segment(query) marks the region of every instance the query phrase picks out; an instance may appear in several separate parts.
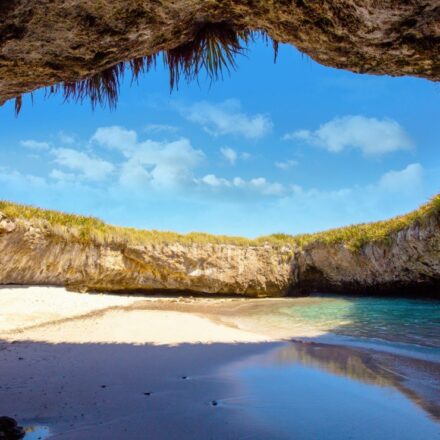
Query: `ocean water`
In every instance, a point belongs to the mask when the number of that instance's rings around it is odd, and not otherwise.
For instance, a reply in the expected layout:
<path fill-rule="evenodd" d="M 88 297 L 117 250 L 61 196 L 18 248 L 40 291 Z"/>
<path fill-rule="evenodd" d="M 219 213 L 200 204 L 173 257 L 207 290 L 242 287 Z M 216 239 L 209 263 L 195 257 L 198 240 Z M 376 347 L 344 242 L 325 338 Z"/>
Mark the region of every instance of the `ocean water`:
<path fill-rule="evenodd" d="M 426 369 L 417 367 L 411 370 L 406 369 L 406 376 L 391 373 L 389 364 L 368 358 L 347 349 L 327 351 L 326 347 L 303 347 L 294 344 L 262 355 L 256 356 L 230 366 L 226 374 L 236 382 L 237 394 L 218 403 L 224 408 L 245 414 L 249 423 L 259 423 L 271 430 L 270 439 L 306 440 L 311 439 L 340 440 L 344 439 L 359 440 L 429 440 L 440 439 L 440 411 L 438 389 L 433 384 L 434 378 L 424 379 L 422 383 L 410 384 L 411 376 L 426 375 Z"/>
<path fill-rule="evenodd" d="M 440 301 L 388 298 L 360 298 L 320 295 L 302 298 L 256 299 L 186 299 L 161 302 L 151 301 L 140 306 L 192 311 L 243 329 L 284 339 L 279 342 L 217 344 L 149 347 L 125 344 L 75 344 L 67 347 L 62 344 L 44 344 L 44 356 L 38 362 L 51 368 L 32 368 L 32 375 L 40 374 L 39 388 L 28 387 L 29 399 L 45 391 L 47 371 L 57 371 L 68 378 L 79 378 L 84 395 L 72 392 L 79 382 L 65 380 L 67 389 L 53 401 L 54 418 L 28 419 L 19 414 L 20 423 L 28 429 L 25 439 L 65 438 L 62 433 L 78 420 L 64 414 L 66 407 L 89 405 L 87 425 L 79 427 L 100 434 L 89 436 L 81 434 L 78 438 L 107 438 L 154 439 L 232 438 L 259 440 L 394 440 L 440 440 Z M 113 384 L 104 390 L 89 375 L 91 370 L 103 372 Z M 147 377 L 144 367 L 153 360 L 163 364 L 157 376 Z M 222 353 L 215 364 L 204 369 L 202 359 L 209 359 L 216 353 Z M 185 367 L 178 375 L 166 365 L 181 365 L 183 360 Z M 178 431 L 178 437 L 166 434 L 168 426 Z M 15 382 L 15 371 L 8 372 L 10 382 Z M 147 399 L 144 394 L 145 389 L 154 391 Z M 132 436 L 125 435 L 125 428 L 132 429 Z M 3 351 L 4 356 L 16 356 L 13 352 Z M 57 359 L 56 370 L 51 362 L 53 358 Z M 74 438 L 73 430 L 65 437 Z M 234 435 L 220 435 L 223 430 Z M 182 374 L 190 379 L 181 381 Z M 14 348 L 27 349 L 20 344 Z M 19 384 L 15 392 L 22 392 Z M 2 403 L 9 410 L 8 401 Z M 179 429 L 172 426 L 180 422 Z M 206 432 L 199 436 L 193 432 Z M 155 434 L 149 435 L 154 426 Z"/>
<path fill-rule="evenodd" d="M 283 338 L 316 340 L 320 342 L 361 346 L 440 361 L 440 300 L 364 297 L 345 297 L 329 295 L 319 295 L 303 298 L 289 298 L 244 302 L 239 306 L 230 309 L 223 319 L 233 322 L 243 329 L 262 332 Z"/>
<path fill-rule="evenodd" d="M 43 440 L 49 437 L 50 435 L 50 430 L 47 426 L 41 425 L 32 424 L 24 428 L 26 432 L 24 439 L 29 440 Z"/>
<path fill-rule="evenodd" d="M 237 393 L 228 399 L 219 402 L 220 406 L 232 411 L 242 411 L 252 422 L 271 429 L 271 439 L 382 440 L 388 439 L 427 440 L 440 439 L 440 301 L 390 298 L 358 298 L 322 295 L 313 297 L 256 301 L 230 307 L 222 318 L 244 329 L 263 332 L 284 338 L 286 342 L 280 347 L 229 365 L 222 373 L 236 383 Z"/>

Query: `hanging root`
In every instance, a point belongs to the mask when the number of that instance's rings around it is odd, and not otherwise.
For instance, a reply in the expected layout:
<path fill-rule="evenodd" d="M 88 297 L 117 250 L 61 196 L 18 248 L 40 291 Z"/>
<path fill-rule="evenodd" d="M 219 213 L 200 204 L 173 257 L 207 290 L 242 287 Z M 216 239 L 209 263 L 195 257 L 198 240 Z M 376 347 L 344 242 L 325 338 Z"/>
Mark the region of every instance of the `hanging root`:
<path fill-rule="evenodd" d="M 19 115 L 22 105 L 22 95 L 20 95 L 15 98 L 14 106 L 15 108 L 15 113 L 17 117 Z"/>
<path fill-rule="evenodd" d="M 261 35 L 266 43 L 272 41 L 275 61 L 278 53 L 278 42 L 273 40 L 264 31 L 236 30 L 228 23 L 222 22 L 218 23 L 207 23 L 200 27 L 191 41 L 175 48 L 163 51 L 163 63 L 169 69 L 170 87 L 171 91 L 177 89 L 182 78 L 189 82 L 198 78 L 203 69 L 211 81 L 222 79 L 225 71 L 237 70 L 236 56 L 245 54 L 247 45 L 254 40 L 257 35 Z M 93 109 L 98 105 L 112 109 L 116 108 L 121 80 L 127 68 L 131 71 L 133 81 L 137 80 L 140 74 L 147 72 L 156 67 L 158 54 L 143 56 L 127 62 L 121 62 L 85 79 L 72 82 L 64 82 L 51 86 L 47 89 L 48 95 L 62 93 L 65 101 L 73 100 L 80 103 L 89 98 Z M 22 97 L 18 96 L 15 101 L 15 111 L 18 116 L 22 105 Z"/>

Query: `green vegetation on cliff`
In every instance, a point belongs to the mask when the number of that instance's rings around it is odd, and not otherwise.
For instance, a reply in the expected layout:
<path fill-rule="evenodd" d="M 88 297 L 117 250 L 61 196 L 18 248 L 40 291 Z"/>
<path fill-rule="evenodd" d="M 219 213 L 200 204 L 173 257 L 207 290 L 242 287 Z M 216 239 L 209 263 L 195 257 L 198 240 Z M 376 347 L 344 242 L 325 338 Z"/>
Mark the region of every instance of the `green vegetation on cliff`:
<path fill-rule="evenodd" d="M 22 205 L 6 201 L 0 201 L 0 212 L 10 219 L 22 219 L 37 223 L 49 234 L 86 243 L 107 243 L 140 245 L 150 243 L 213 244 L 226 244 L 244 246 L 261 246 L 267 244 L 278 247 L 284 246 L 303 247 L 312 243 L 321 242 L 326 244 L 343 243 L 348 247 L 355 250 L 370 242 L 386 242 L 391 235 L 416 223 L 423 223 L 433 216 L 440 215 L 440 193 L 418 209 L 407 214 L 383 221 L 348 226 L 315 233 L 298 235 L 276 234 L 250 239 L 239 237 L 207 234 L 194 232 L 186 234 L 152 230 L 145 230 L 109 225 L 97 218 L 70 214 L 62 212 L 37 208 L 32 206 Z"/>
<path fill-rule="evenodd" d="M 440 194 L 436 194 L 428 203 L 424 204 L 417 209 L 405 215 L 397 216 L 387 220 L 375 222 L 359 224 L 327 230 L 322 232 L 292 236 L 283 234 L 274 234 L 267 237 L 261 237 L 257 240 L 269 240 L 273 243 L 282 244 L 294 242 L 300 246 L 304 246 L 313 242 L 321 242 L 327 244 L 344 243 L 349 247 L 353 249 L 359 249 L 364 245 L 371 242 L 386 242 L 392 234 L 396 233 L 416 223 L 422 224 L 433 216 L 440 216 Z"/>

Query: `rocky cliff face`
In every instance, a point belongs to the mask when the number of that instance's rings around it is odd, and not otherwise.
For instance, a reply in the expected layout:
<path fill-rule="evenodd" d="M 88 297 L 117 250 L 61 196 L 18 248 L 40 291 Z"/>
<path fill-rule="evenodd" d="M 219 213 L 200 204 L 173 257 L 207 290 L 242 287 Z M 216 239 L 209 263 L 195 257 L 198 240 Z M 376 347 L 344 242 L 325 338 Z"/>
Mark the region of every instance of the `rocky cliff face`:
<path fill-rule="evenodd" d="M 279 295 L 289 287 L 290 273 L 290 252 L 289 248 L 275 251 L 271 246 L 257 247 L 245 247 L 229 245 L 200 244 L 184 245 L 178 243 L 164 244 L 149 244 L 140 246 L 83 244 L 79 242 L 67 241 L 54 235 L 41 225 L 34 225 L 30 222 L 4 218 L 0 222 L 0 283 L 61 285 L 76 290 L 116 291 L 145 290 L 191 292 L 195 293 L 259 295 Z"/>
<path fill-rule="evenodd" d="M 0 104 L 9 99 L 44 86 L 80 80 L 120 62 L 174 48 L 191 41 L 201 25 L 212 23 L 227 23 L 234 29 L 264 30 L 277 41 L 291 44 L 322 64 L 358 72 L 397 75 L 413 75 L 440 81 L 440 6 L 438 0 L 403 1 L 399 0 L 323 0 L 319 1 L 301 0 L 178 0 L 135 1 L 115 0 L 2 0 L 0 4 Z"/>
<path fill-rule="evenodd" d="M 421 223 L 416 223 L 396 233 L 389 236 L 387 240 L 381 243 L 370 243 L 365 245 L 357 251 L 353 251 L 341 244 L 326 245 L 318 242 L 308 245 L 301 251 L 296 252 L 292 261 L 292 284 L 294 291 L 307 293 L 312 291 L 349 292 L 364 294 L 402 294 L 415 295 L 419 293 L 440 295 L 440 214 L 430 216 Z"/>
<path fill-rule="evenodd" d="M 138 246 L 119 244 L 87 244 L 63 238 L 43 223 L 9 218 L 0 213 L 0 284 L 45 284 L 66 286 L 72 290 L 87 291 L 148 291 L 217 294 L 237 294 L 253 296 L 278 296 L 290 294 L 305 294 L 315 291 L 329 291 L 367 293 L 414 293 L 434 291 L 440 295 L 440 215 L 433 215 L 420 224 L 415 224 L 389 237 L 386 243 L 367 244 L 359 250 L 349 250 L 343 243 L 327 245 L 315 241 L 301 249 L 294 246 L 277 247 L 269 245 L 257 246 L 242 246 L 226 244 L 147 244 Z"/>

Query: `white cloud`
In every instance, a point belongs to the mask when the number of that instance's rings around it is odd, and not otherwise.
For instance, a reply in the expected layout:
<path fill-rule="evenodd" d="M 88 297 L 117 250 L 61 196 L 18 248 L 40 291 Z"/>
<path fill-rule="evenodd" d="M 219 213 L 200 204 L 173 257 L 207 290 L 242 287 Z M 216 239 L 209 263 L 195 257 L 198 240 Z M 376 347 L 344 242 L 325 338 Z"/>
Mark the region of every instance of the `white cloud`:
<path fill-rule="evenodd" d="M 233 182 L 236 187 L 246 189 L 254 190 L 262 194 L 267 195 L 281 195 L 285 190 L 284 186 L 277 182 L 269 182 L 265 177 L 260 177 L 258 178 L 254 178 L 247 181 L 240 178 L 234 178 Z"/>
<path fill-rule="evenodd" d="M 360 150 L 366 155 L 378 155 L 393 152 L 399 150 L 407 150 L 413 148 L 413 142 L 403 127 L 397 122 L 391 119 L 385 119 L 369 118 L 362 116 L 346 116 L 339 118 L 335 118 L 328 122 L 322 125 L 316 131 L 300 130 L 284 135 L 283 140 L 299 139 L 309 144 L 319 146 L 326 149 L 331 152 L 337 153 L 349 148 L 355 148 Z"/>
<path fill-rule="evenodd" d="M 165 132 L 174 133 L 178 131 L 178 127 L 172 125 L 162 124 L 149 124 L 144 127 L 144 131 L 147 133 L 163 133 Z"/>
<path fill-rule="evenodd" d="M 226 179 L 224 178 L 220 178 L 212 174 L 210 174 L 205 176 L 200 179 L 200 182 L 209 186 L 212 187 L 218 188 L 223 187 L 231 187 L 232 183 Z"/>
<path fill-rule="evenodd" d="M 130 149 L 137 143 L 137 133 L 133 130 L 128 130 L 123 127 L 117 126 L 106 127 L 98 128 L 95 133 L 91 138 L 91 142 L 95 142 L 102 146 L 109 148 L 118 150 L 123 151 Z"/>
<path fill-rule="evenodd" d="M 91 138 L 91 142 L 97 143 L 101 146 L 121 152 L 125 159 L 120 166 L 119 182 L 122 186 L 142 190 L 147 186 L 155 188 L 169 188 L 178 189 L 194 187 L 222 189 L 226 188 L 250 191 L 266 195 L 279 195 L 286 190 L 284 186 L 276 182 L 269 182 L 263 177 L 247 180 L 237 177 L 233 181 L 211 174 L 199 178 L 194 175 L 196 169 L 205 158 L 205 154 L 200 150 L 194 148 L 188 139 L 182 138 L 172 142 L 147 140 L 139 142 L 136 132 L 117 126 L 99 128 Z M 230 147 L 223 147 L 220 151 L 227 161 L 233 165 L 239 158 L 250 158 L 248 153 L 238 153 Z"/>
<path fill-rule="evenodd" d="M 45 179 L 41 177 L 22 173 L 17 170 L 12 170 L 8 168 L 4 167 L 0 167 L 0 182 L 14 187 L 15 188 L 23 188 L 29 192 L 29 188 L 42 187 L 46 185 Z"/>
<path fill-rule="evenodd" d="M 120 151 L 125 158 L 120 167 L 119 182 L 122 186 L 134 189 L 144 190 L 147 186 L 158 189 L 209 188 L 219 191 L 223 190 L 245 192 L 271 196 L 280 196 L 289 190 L 281 183 L 268 181 L 263 176 L 247 180 L 239 177 L 229 180 L 211 173 L 200 178 L 195 175 L 195 171 L 205 158 L 204 152 L 194 148 L 188 139 L 182 138 L 172 142 L 147 140 L 138 143 L 136 133 L 121 127 L 103 127 L 98 129 L 90 140 L 96 142 L 101 146 Z M 220 148 L 221 153 L 229 163 L 233 164 L 240 158 L 250 158 L 248 153 L 239 153 L 228 147 Z"/>
<path fill-rule="evenodd" d="M 0 168 L 0 181 L 4 198 L 70 210 L 73 193 L 76 209 L 103 215 L 106 220 L 124 224 L 136 224 L 143 227 L 156 228 L 204 229 L 217 232 L 242 233 L 250 235 L 281 231 L 300 232 L 383 218 L 408 210 L 426 197 L 423 166 L 415 162 L 399 169 L 390 170 L 369 184 L 349 186 L 333 190 L 305 187 L 294 181 L 272 181 L 258 174 L 254 179 L 237 171 L 237 177 L 217 173 L 220 165 L 202 172 L 197 168 L 204 163 L 205 155 L 201 150 L 195 148 L 187 138 L 161 142 L 139 139 L 136 132 L 120 127 L 101 127 L 92 137 L 91 146 L 102 152 L 100 158 L 87 151 L 60 148 L 43 152 L 46 158 L 54 157 L 57 164 L 42 177 Z M 289 169 L 296 164 L 292 159 L 275 163 L 280 169 Z M 94 183 L 101 172 L 100 180 L 110 176 L 103 185 Z M 239 162 L 243 156 L 236 150 L 235 162 Z M 249 221 L 248 213 L 253 212 L 254 221 Z M 108 166 L 100 171 L 102 162 Z M 97 203 L 101 200 L 107 200 L 108 204 Z M 296 219 L 289 222 L 285 218 Z"/>
<path fill-rule="evenodd" d="M 298 139 L 307 141 L 311 140 L 311 133 L 309 130 L 301 129 L 295 131 L 291 133 L 286 133 L 282 138 L 282 140 L 293 140 Z"/>
<path fill-rule="evenodd" d="M 62 131 L 61 131 L 59 132 L 58 133 L 58 137 L 60 141 L 64 144 L 72 145 L 75 141 L 75 139 L 74 137 L 67 134 Z"/>
<path fill-rule="evenodd" d="M 193 182 L 193 170 L 202 162 L 205 157 L 204 153 L 200 150 L 193 148 L 189 140 L 184 138 L 169 142 L 165 141 L 161 142 L 150 140 L 139 142 L 137 132 L 118 126 L 98 128 L 90 140 L 104 147 L 120 151 L 126 159 L 121 166 L 119 181 L 123 186 L 138 189 L 145 189 L 146 185 L 164 188 L 176 188 Z"/>
<path fill-rule="evenodd" d="M 203 101 L 181 109 L 182 116 L 192 122 L 199 124 L 209 133 L 215 136 L 224 135 L 239 135 L 249 139 L 260 139 L 272 130 L 273 124 L 269 116 L 262 114 L 248 115 L 243 112 L 239 101 L 230 99 L 218 104 L 213 104 Z"/>
<path fill-rule="evenodd" d="M 77 176 L 75 174 L 71 173 L 66 173 L 62 171 L 57 169 L 54 169 L 50 172 L 49 177 L 58 181 L 65 182 L 73 182 L 75 181 Z"/>
<path fill-rule="evenodd" d="M 25 140 L 20 142 L 21 145 L 26 148 L 33 150 L 39 151 L 48 150 L 50 147 L 49 143 L 32 140 Z"/>
<path fill-rule="evenodd" d="M 298 162 L 294 160 L 285 160 L 287 161 L 283 161 L 275 162 L 275 166 L 280 169 L 285 170 L 289 169 L 299 164 L 298 163 Z"/>
<path fill-rule="evenodd" d="M 220 151 L 224 158 L 232 165 L 234 165 L 236 161 L 238 156 L 236 151 L 231 148 L 227 147 L 223 147 L 225 148 L 221 148 Z"/>
<path fill-rule="evenodd" d="M 255 192 L 264 195 L 278 196 L 284 193 L 286 189 L 283 185 L 277 182 L 269 182 L 263 177 L 254 178 L 249 180 L 242 179 L 241 177 L 236 177 L 231 180 L 218 177 L 212 174 L 209 174 L 198 180 L 197 182 L 216 189 L 227 188 L 250 192 Z"/>
<path fill-rule="evenodd" d="M 144 189 L 151 183 L 152 177 L 150 173 L 143 164 L 134 160 L 132 161 L 128 161 L 123 164 L 121 168 L 119 179 L 119 183 L 124 187 L 135 189 Z"/>
<path fill-rule="evenodd" d="M 287 233 L 308 232 L 341 225 L 381 219 L 411 210 L 430 195 L 433 187 L 428 188 L 429 170 L 424 171 L 421 164 L 415 163 L 388 171 L 369 184 L 332 189 L 303 187 L 293 182 L 282 183 L 270 181 L 266 177 L 247 178 L 240 177 L 230 178 L 216 175 L 214 170 L 197 174 L 197 167 L 203 159 L 203 152 L 194 149 L 188 141 L 180 139 L 174 142 L 137 142 L 127 149 L 125 140 L 121 145 L 112 144 L 106 157 L 112 157 L 114 169 L 110 179 L 99 185 L 84 178 L 78 178 L 79 171 L 59 166 L 52 170 L 48 176 L 39 176 L 0 167 L 0 183 L 3 198 L 58 209 L 99 216 L 112 223 L 150 228 L 177 229 L 183 232 L 196 230 L 252 236 L 282 231 Z M 162 190 L 163 185 L 170 182 L 177 186 L 179 193 L 168 193 Z M 176 162 L 186 164 L 180 169 L 172 168 Z M 42 174 L 45 170 L 44 166 L 35 171 Z"/>
<path fill-rule="evenodd" d="M 51 150 L 51 152 L 55 157 L 55 162 L 71 170 L 79 172 L 81 178 L 92 181 L 101 181 L 108 177 L 108 176 L 114 169 L 114 165 L 111 163 L 96 157 L 93 157 L 83 152 L 76 150 L 65 148 L 59 148 Z"/>
<path fill-rule="evenodd" d="M 205 156 L 201 150 L 197 150 L 193 148 L 189 140 L 184 138 L 171 142 L 157 142 L 149 140 L 140 143 L 134 146 L 132 150 L 124 152 L 128 160 L 123 166 L 120 180 L 122 184 L 150 183 L 155 186 L 162 187 L 177 187 L 193 181 L 193 170 L 201 163 Z"/>
<path fill-rule="evenodd" d="M 392 170 L 384 174 L 379 181 L 379 188 L 387 191 L 399 193 L 406 192 L 413 192 L 418 190 L 422 184 L 424 168 L 418 163 L 412 163 L 402 170 Z"/>

